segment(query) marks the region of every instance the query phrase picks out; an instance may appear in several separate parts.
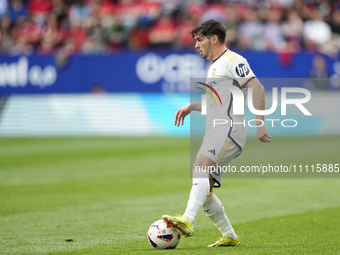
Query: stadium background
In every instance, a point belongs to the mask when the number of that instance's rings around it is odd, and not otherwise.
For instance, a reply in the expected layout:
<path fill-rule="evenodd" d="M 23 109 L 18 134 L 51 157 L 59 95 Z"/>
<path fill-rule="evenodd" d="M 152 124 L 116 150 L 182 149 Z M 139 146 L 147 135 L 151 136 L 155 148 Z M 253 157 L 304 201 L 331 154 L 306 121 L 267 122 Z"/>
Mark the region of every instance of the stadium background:
<path fill-rule="evenodd" d="M 194 44 L 189 32 L 196 23 L 209 18 L 220 19 L 227 27 L 226 45 L 246 57 L 258 78 L 314 78 L 314 85 L 301 82 L 300 86 L 312 91 L 315 105 L 323 109 L 316 114 L 315 119 L 300 131 L 293 132 L 288 129 L 273 130 L 275 135 L 314 135 L 325 134 L 330 130 L 340 130 L 338 121 L 329 120 L 339 115 L 334 110 L 339 108 L 335 99 L 325 104 L 324 95 L 338 93 L 340 86 L 339 48 L 340 17 L 339 4 L 335 1 L 203 1 L 82 1 L 40 0 L 28 1 L 17 0 L 13 1 L 1 1 L 0 74 L 1 115 L 0 132 L 1 136 L 30 135 L 173 135 L 189 136 L 189 126 L 179 129 L 172 127 L 172 116 L 176 109 L 189 101 L 190 77 L 204 78 L 210 62 L 202 59 L 193 48 Z M 290 84 L 265 83 L 267 94 L 267 106 L 271 103 L 271 87 L 291 86 Z M 317 91 L 322 91 L 323 95 L 319 97 Z M 250 129 L 249 136 L 255 135 Z M 333 78 L 327 81 L 321 79 Z"/>
<path fill-rule="evenodd" d="M 1 0 L 0 5 L 0 225 L 0 254 L 77 254 L 92 253 L 101 254 L 124 253 L 139 254 L 151 252 L 145 236 L 149 225 L 165 213 L 173 214 L 184 210 L 190 186 L 190 122 L 179 128 L 173 127 L 173 115 L 178 108 L 190 102 L 189 90 L 191 77 L 205 77 L 210 62 L 202 59 L 193 48 L 194 43 L 188 32 L 199 22 L 211 18 L 220 19 L 227 27 L 227 46 L 247 58 L 254 72 L 266 87 L 267 109 L 271 104 L 271 89 L 292 86 L 297 82 L 312 92 L 312 100 L 306 107 L 313 113 L 313 117 L 303 116 L 297 109 L 289 108 L 292 118 L 296 118 L 301 124 L 298 129 L 281 128 L 268 130 L 274 137 L 272 143 L 262 144 L 256 140 L 254 130 L 249 130 L 247 143 L 243 155 L 234 161 L 234 165 L 287 164 L 305 165 L 338 163 L 340 123 L 339 99 L 340 81 L 340 4 L 336 1 L 318 0 L 298 1 L 291 0 L 251 1 L 187 1 L 145 0 L 83 1 L 53 0 L 11 1 Z M 243 242 L 237 253 L 286 254 L 336 253 L 340 248 L 337 241 L 339 205 L 339 183 L 337 179 L 262 179 L 228 179 L 218 195 L 224 203 L 228 214 Z M 182 240 L 176 252 L 183 254 L 209 254 L 206 245 L 218 238 L 218 233 L 206 217 L 200 212 L 194 239 Z M 321 234 L 325 242 L 318 242 Z"/>

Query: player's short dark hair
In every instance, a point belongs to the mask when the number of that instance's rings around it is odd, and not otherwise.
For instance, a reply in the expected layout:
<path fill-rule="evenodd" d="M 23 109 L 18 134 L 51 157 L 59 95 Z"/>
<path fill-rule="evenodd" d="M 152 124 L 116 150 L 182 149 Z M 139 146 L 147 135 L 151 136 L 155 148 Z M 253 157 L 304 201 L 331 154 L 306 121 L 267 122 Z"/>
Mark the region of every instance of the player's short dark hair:
<path fill-rule="evenodd" d="M 218 36 L 218 40 L 223 44 L 225 43 L 226 35 L 226 27 L 220 21 L 213 19 L 209 19 L 197 25 L 190 33 L 194 39 L 195 35 L 201 34 L 204 36 L 208 37 L 209 39 L 213 36 L 216 35 Z"/>

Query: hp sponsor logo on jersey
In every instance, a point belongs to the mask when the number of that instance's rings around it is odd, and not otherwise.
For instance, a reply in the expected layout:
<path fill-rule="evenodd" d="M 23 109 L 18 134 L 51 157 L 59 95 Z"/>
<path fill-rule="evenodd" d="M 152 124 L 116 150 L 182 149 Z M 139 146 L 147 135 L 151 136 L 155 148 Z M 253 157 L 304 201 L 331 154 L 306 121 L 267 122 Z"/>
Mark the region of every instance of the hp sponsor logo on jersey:
<path fill-rule="evenodd" d="M 248 67 L 243 64 L 239 64 L 236 68 L 237 69 L 235 69 L 238 76 L 241 77 L 246 77 L 249 73 L 250 72 Z"/>

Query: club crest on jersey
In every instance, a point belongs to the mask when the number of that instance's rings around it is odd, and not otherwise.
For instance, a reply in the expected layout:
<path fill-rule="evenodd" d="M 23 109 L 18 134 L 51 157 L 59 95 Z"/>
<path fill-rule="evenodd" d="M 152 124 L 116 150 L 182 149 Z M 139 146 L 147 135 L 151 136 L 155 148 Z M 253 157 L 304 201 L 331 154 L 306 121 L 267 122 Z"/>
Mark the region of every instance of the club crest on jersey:
<path fill-rule="evenodd" d="M 212 77 L 216 76 L 216 68 L 214 68 L 212 73 Z"/>
<path fill-rule="evenodd" d="M 248 67 L 241 63 L 241 64 L 238 65 L 235 69 L 236 72 L 239 77 L 246 77 L 249 73 L 250 72 Z"/>

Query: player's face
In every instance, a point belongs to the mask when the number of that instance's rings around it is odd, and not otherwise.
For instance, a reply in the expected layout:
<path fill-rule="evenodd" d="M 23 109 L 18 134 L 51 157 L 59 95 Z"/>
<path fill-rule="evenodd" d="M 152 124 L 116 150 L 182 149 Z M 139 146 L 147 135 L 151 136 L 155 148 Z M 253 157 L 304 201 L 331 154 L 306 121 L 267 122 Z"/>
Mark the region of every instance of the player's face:
<path fill-rule="evenodd" d="M 212 50 L 212 46 L 211 42 L 206 36 L 202 35 L 196 35 L 195 38 L 196 42 L 195 47 L 200 53 L 200 55 L 204 58 L 210 58 L 210 57 Z"/>

